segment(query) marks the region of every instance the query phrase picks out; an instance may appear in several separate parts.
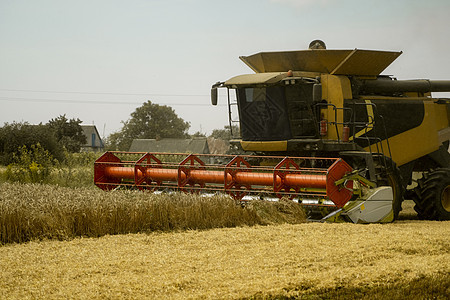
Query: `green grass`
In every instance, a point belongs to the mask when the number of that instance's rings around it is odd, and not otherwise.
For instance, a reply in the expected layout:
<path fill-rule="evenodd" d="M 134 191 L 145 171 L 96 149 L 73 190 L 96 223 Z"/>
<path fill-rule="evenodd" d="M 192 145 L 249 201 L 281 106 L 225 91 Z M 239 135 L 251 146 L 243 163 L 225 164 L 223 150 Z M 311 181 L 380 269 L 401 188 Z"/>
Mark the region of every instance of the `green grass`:
<path fill-rule="evenodd" d="M 102 153 L 84 152 L 86 153 L 65 153 L 65 159 L 62 163 L 49 158 L 45 165 L 38 164 L 39 168 L 33 168 L 33 159 L 30 155 L 26 153 L 22 156 L 22 160 L 8 166 L 0 166 L 0 183 L 5 182 L 34 183 L 41 183 L 69 187 L 93 187 L 94 169 L 94 162 Z M 45 170 L 45 176 L 41 173 Z"/>

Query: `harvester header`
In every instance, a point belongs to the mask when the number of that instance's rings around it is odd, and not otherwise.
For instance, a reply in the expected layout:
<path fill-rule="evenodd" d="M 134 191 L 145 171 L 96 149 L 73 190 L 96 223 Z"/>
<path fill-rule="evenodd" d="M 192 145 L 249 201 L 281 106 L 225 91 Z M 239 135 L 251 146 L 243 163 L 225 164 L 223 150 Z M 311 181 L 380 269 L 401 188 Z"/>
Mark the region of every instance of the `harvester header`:
<path fill-rule="evenodd" d="M 315 159 L 308 157 L 264 157 L 265 160 L 271 161 L 274 166 L 252 166 L 250 161 L 263 157 L 249 156 L 176 154 L 156 153 L 107 152 L 95 162 L 95 184 L 102 189 L 109 190 L 123 186 L 152 191 L 161 190 L 204 192 L 225 192 L 237 200 L 242 200 L 246 195 L 265 194 L 271 194 L 279 198 L 285 197 L 294 198 L 300 194 L 330 199 L 337 207 L 342 207 L 353 197 L 351 181 L 339 186 L 333 184 L 353 169 L 340 158 L 332 159 Z M 137 160 L 123 160 L 118 157 L 124 155 L 129 157 L 134 156 Z M 226 161 L 222 164 L 207 164 L 208 161 Z M 173 162 L 175 157 L 180 157 L 181 161 L 177 163 Z M 323 167 L 311 167 L 311 165 L 319 163 Z"/>
<path fill-rule="evenodd" d="M 333 211 L 340 210 L 349 205 L 349 201 L 357 195 L 362 195 L 362 186 L 369 183 L 352 172 L 352 168 L 340 158 L 285 157 L 271 156 L 224 155 L 151 153 L 125 152 L 107 152 L 95 162 L 95 185 L 104 190 L 111 190 L 119 188 L 128 188 L 152 191 L 176 191 L 196 193 L 225 193 L 239 201 L 263 198 L 270 199 L 289 198 L 307 206 L 322 210 L 327 209 Z M 381 210 L 381 214 L 361 216 L 350 216 L 358 222 L 364 222 L 367 217 L 392 221 L 391 206 L 390 201 L 385 201 Z M 263 158 L 266 165 L 251 164 Z M 356 187 L 353 182 L 358 182 Z"/>

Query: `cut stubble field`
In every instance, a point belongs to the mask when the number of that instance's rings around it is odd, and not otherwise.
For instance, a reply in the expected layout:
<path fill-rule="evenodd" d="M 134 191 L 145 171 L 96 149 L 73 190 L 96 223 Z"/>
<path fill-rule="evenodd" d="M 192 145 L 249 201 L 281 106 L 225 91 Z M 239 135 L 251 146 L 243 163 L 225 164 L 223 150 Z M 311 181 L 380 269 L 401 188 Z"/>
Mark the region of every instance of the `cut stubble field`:
<path fill-rule="evenodd" d="M 169 233 L 135 234 L 108 236 L 97 238 L 80 238 L 70 241 L 45 241 L 2 246 L 0 250 L 0 294 L 9 299 L 44 298 L 116 298 L 217 299 L 297 297 L 310 295 L 341 298 L 384 298 L 388 296 L 397 299 L 445 298 L 449 295 L 450 245 L 448 240 L 450 229 L 448 222 L 403 221 L 387 225 L 326 224 L 312 223 L 293 225 L 262 226 Z"/>
<path fill-rule="evenodd" d="M 50 240 L 34 241 L 18 244 L 7 244 L 0 247 L 0 296 L 9 299 L 58 299 L 62 298 L 91 299 L 257 299 L 362 299 L 447 299 L 450 292 L 450 222 L 419 221 L 408 218 L 391 224 L 372 224 L 368 225 L 313 223 L 243 226 L 232 228 L 218 228 L 207 230 L 178 230 L 170 232 L 154 232 L 131 234 L 108 235 L 97 238 L 77 238 L 60 241 Z"/>

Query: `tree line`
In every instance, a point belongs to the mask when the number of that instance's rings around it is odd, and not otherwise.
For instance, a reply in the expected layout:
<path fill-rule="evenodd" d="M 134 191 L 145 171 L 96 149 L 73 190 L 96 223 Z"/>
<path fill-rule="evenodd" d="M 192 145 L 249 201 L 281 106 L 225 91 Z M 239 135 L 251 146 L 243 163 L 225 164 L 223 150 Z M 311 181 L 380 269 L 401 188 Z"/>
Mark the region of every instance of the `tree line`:
<path fill-rule="evenodd" d="M 32 125 L 26 122 L 21 122 L 5 123 L 0 129 L 0 164 L 7 165 L 13 163 L 19 152 L 25 149 L 32 149 L 32 145 L 37 145 L 46 151 L 55 159 L 59 161 L 63 161 L 65 157 L 65 152 L 70 152 L 74 153 L 79 152 L 81 148 L 86 142 L 81 125 L 82 121 L 79 119 L 69 119 L 64 115 L 60 115 L 44 124 Z M 206 137 L 203 133 L 197 132 L 192 135 L 187 134 L 191 124 L 185 121 L 177 115 L 172 107 L 153 103 L 151 101 L 147 101 L 133 112 L 128 120 L 124 122 L 122 128 L 118 131 L 113 133 L 106 139 L 105 144 L 107 150 L 128 150 L 133 140 L 138 139 L 179 138 L 202 137 Z M 231 139 L 230 129 L 228 125 L 223 129 L 215 129 L 210 136 L 227 140 Z"/>

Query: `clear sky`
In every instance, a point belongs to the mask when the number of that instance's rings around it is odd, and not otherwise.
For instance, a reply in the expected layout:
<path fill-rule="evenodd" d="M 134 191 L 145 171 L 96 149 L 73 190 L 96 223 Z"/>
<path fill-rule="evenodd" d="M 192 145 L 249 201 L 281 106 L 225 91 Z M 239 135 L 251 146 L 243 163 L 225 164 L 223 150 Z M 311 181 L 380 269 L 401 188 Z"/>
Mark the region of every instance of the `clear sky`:
<path fill-rule="evenodd" d="M 400 79 L 450 79 L 450 1 L 446 0 L 366 0 L 229 0 L 225 1 L 189 0 L 0 0 L 0 125 L 6 122 L 27 121 L 32 124 L 43 123 L 62 114 L 70 118 L 79 118 L 86 124 L 95 124 L 102 136 L 118 130 L 134 110 L 147 100 L 172 106 L 180 117 L 191 123 L 190 133 L 198 131 L 209 134 L 214 128 L 221 128 L 229 122 L 223 94 L 219 99 L 219 107 L 210 106 L 209 96 L 211 84 L 241 74 L 253 72 L 237 58 L 241 55 L 249 55 L 263 51 L 306 49 L 311 40 L 323 39 L 329 49 L 363 49 L 402 50 L 403 54 L 383 73 L 394 75 Z"/>

